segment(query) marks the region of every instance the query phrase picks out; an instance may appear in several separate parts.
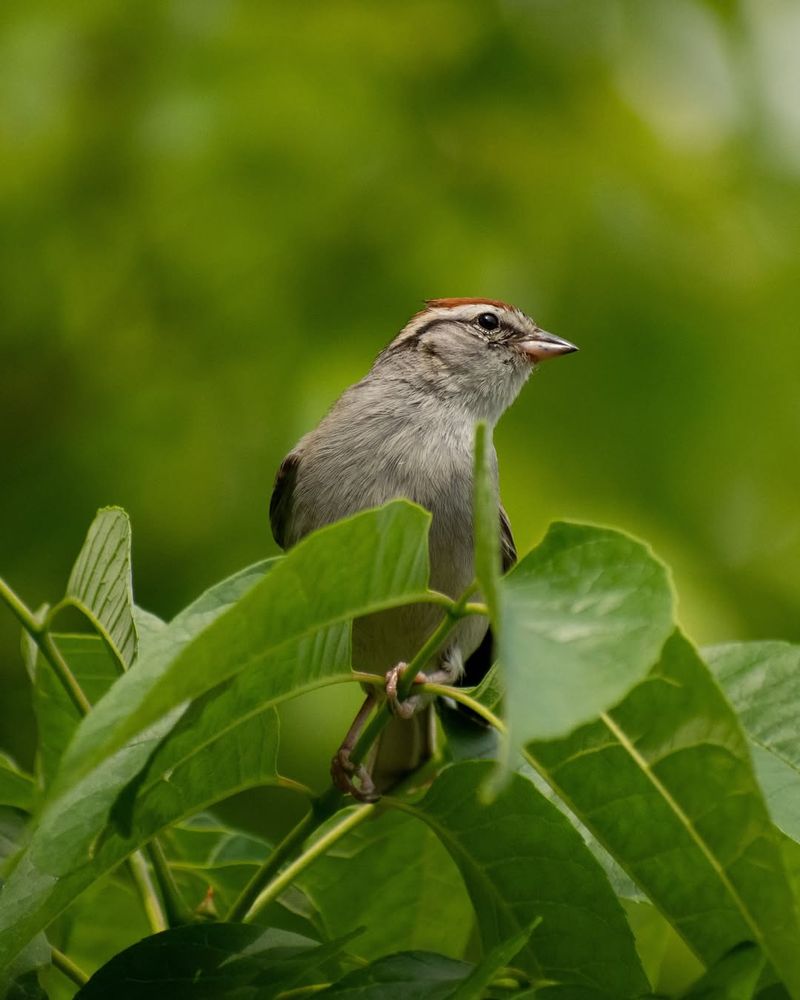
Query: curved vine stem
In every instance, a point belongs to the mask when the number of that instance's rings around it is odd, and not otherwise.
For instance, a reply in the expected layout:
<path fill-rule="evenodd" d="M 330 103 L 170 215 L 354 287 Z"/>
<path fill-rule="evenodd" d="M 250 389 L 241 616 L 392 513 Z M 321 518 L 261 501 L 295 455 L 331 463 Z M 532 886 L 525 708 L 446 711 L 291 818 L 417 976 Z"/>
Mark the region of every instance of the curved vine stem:
<path fill-rule="evenodd" d="M 508 734 L 507 726 L 500 718 L 462 689 L 445 685 L 427 683 L 420 686 L 421 692 L 450 698 L 469 708 L 487 722 L 503 736 Z"/>
<path fill-rule="evenodd" d="M 319 838 L 306 850 L 284 868 L 264 889 L 256 898 L 243 918 L 246 923 L 252 921 L 292 883 L 297 876 L 317 858 L 323 854 L 348 832 L 367 819 L 377 807 L 373 804 L 361 804 L 354 810 L 344 815 L 339 822 Z"/>
<path fill-rule="evenodd" d="M 53 640 L 47 625 L 40 622 L 2 578 L 0 578 L 0 596 L 32 639 L 52 668 L 77 710 L 83 717 L 92 709 L 90 703 Z"/>
<path fill-rule="evenodd" d="M 81 987 L 89 981 L 89 976 L 75 963 L 65 954 L 58 949 L 51 946 L 51 960 L 54 967 L 58 969 L 61 973 L 77 986 Z"/>

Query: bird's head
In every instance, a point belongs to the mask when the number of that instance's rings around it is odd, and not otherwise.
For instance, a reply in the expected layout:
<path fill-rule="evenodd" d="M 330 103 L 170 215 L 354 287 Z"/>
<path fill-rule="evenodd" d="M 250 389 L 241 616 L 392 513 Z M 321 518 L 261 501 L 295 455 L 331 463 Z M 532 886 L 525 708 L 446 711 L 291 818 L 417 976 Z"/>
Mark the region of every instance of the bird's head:
<path fill-rule="evenodd" d="M 427 301 L 425 309 L 415 315 L 379 357 L 377 365 L 395 368 L 406 379 L 415 381 L 449 402 L 462 404 L 475 419 L 486 419 L 493 423 L 513 401 L 532 371 L 545 360 L 578 350 L 575 345 L 544 331 L 529 317 L 512 305 L 494 300 L 479 298 L 445 298 Z"/>

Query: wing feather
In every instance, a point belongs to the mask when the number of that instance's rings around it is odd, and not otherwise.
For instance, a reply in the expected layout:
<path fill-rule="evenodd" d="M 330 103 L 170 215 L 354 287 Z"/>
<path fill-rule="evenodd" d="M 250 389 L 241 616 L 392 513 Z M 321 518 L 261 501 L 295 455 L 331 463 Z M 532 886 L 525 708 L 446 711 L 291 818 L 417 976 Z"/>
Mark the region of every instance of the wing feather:
<path fill-rule="evenodd" d="M 298 452 L 290 452 L 284 459 L 277 472 L 270 502 L 270 520 L 273 537 L 279 546 L 284 549 L 288 548 L 288 527 L 292 510 L 295 485 L 300 464 L 301 457 Z"/>

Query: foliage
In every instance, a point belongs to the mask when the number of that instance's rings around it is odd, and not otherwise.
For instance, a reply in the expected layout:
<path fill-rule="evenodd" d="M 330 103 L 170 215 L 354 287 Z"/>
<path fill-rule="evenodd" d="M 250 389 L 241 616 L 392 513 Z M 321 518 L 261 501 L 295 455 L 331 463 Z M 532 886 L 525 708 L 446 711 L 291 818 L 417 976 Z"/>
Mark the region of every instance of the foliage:
<path fill-rule="evenodd" d="M 580 355 L 534 379 L 497 428 L 504 502 L 523 553 L 555 518 L 624 525 L 656 546 L 676 574 L 685 628 L 701 642 L 771 636 L 800 641 L 797 418 L 800 123 L 796 110 L 799 16 L 794 0 L 417 0 L 391 7 L 352 0 L 145 0 L 127 4 L 96 0 L 3 0 L 0 21 L 0 415 L 2 569 L 34 606 L 62 590 L 76 547 L 101 496 L 132 513 L 138 602 L 170 618 L 208 585 L 272 552 L 264 506 L 280 459 L 369 364 L 426 296 L 484 295 L 516 302 L 547 328 L 580 345 Z M 34 746 L 33 720 L 13 627 L 0 617 L 0 732 L 3 746 L 30 768 Z M 308 751 L 310 720 L 300 741 L 286 731 L 283 750 L 296 749 L 294 767 L 321 756 L 329 731 Z M 243 818 L 265 823 L 255 807 Z"/>
<path fill-rule="evenodd" d="M 479 427 L 476 466 L 477 582 L 488 604 L 452 600 L 427 590 L 427 514 L 402 499 L 325 528 L 280 558 L 250 567 L 212 587 L 167 624 L 133 606 L 128 518 L 118 507 L 97 513 L 62 600 L 33 614 L 4 583 L 2 597 L 21 623 L 41 739 L 34 775 L 0 756 L 0 817 L 6 882 L 0 894 L 0 979 L 8 997 L 148 997 L 168 989 L 170 996 L 237 1000 L 312 996 L 462 1000 L 500 997 L 617 1000 L 662 996 L 745 1000 L 800 996 L 800 900 L 796 723 L 798 650 L 786 643 L 730 644 L 701 654 L 677 626 L 669 574 L 648 548 L 622 532 L 562 522 L 504 578 L 499 573 L 484 429 Z M 473 720 L 433 763 L 375 804 L 354 804 L 332 789 L 317 796 L 280 771 L 278 707 L 298 694 L 358 680 L 349 665 L 349 623 L 357 616 L 422 599 L 443 606 L 442 636 L 463 614 L 488 614 L 502 655 L 479 689 L 429 688 L 466 704 L 500 732 L 499 748 Z M 305 819 L 277 845 L 237 829 L 208 808 L 246 787 L 278 785 L 312 797 Z M 670 939 L 695 956 L 678 974 L 665 958 Z M 89 632 L 59 632 L 66 611 L 77 608 Z"/>

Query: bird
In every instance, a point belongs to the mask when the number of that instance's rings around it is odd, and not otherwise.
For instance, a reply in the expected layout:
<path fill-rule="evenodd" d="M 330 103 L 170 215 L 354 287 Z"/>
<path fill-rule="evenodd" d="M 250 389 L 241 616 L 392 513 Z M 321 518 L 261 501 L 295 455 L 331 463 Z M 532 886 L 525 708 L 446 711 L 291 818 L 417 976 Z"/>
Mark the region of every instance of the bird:
<path fill-rule="evenodd" d="M 375 359 L 366 375 L 343 392 L 317 426 L 299 441 L 279 466 L 270 502 L 270 523 L 276 543 L 286 551 L 313 531 L 358 512 L 403 497 L 425 507 L 432 515 L 429 533 L 430 587 L 456 600 L 474 581 L 473 522 L 473 457 L 475 426 L 483 420 L 491 431 L 536 368 L 546 360 L 579 350 L 575 345 L 542 329 L 518 307 L 492 298 L 451 297 L 428 300 Z M 430 699 L 417 695 L 400 702 L 396 692 L 399 674 L 439 623 L 444 612 L 436 604 L 413 604 L 355 619 L 352 632 L 352 665 L 355 670 L 385 677 L 385 694 L 394 715 L 380 736 L 369 764 L 352 762 L 349 755 L 376 701 L 373 686 L 330 765 L 335 786 L 363 801 L 373 801 L 417 768 L 435 752 L 435 719 Z M 451 684 L 477 681 L 491 666 L 492 645 L 488 622 L 484 616 L 471 615 L 461 619 L 441 649 L 415 680 Z M 498 527 L 504 572 L 515 563 L 516 552 L 509 519 L 498 498 Z M 497 487 L 497 456 L 492 447 L 489 467 Z"/>

